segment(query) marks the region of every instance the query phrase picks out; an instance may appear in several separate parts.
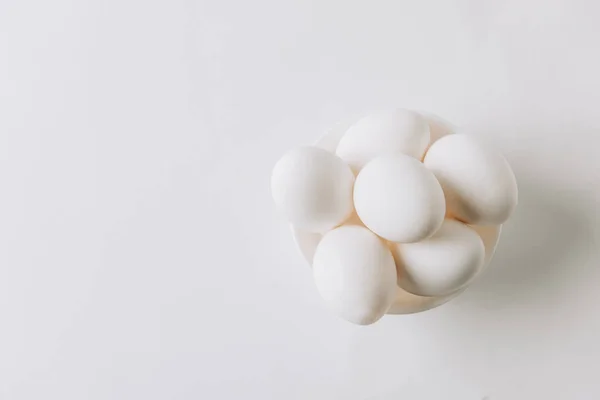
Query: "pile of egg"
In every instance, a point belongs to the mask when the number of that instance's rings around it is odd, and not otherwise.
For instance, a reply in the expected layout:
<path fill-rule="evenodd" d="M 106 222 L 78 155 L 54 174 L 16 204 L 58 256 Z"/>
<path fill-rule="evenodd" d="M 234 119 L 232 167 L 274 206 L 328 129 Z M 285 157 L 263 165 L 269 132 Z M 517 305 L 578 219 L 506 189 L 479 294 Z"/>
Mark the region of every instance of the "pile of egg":
<path fill-rule="evenodd" d="M 323 138 L 322 144 L 290 150 L 274 166 L 271 183 L 272 194 L 277 208 L 291 224 L 298 244 L 312 266 L 315 284 L 328 308 L 347 321 L 363 325 L 374 323 L 384 315 L 418 312 L 440 305 L 463 291 L 490 261 L 503 224 L 511 215 L 517 205 L 517 185 L 513 172 L 504 157 L 468 135 L 450 132 L 450 128 L 423 114 L 401 108 L 366 115 L 346 128 Z"/>

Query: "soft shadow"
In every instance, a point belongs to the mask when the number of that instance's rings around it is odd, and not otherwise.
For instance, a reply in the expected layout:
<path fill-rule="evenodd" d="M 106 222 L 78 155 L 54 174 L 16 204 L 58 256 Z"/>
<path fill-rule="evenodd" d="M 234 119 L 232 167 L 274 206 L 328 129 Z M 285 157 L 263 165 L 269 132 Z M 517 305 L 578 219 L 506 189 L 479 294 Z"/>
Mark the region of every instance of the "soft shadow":
<path fill-rule="evenodd" d="M 455 390 L 446 380 L 451 365 L 458 372 L 456 376 L 475 380 L 489 378 L 489 371 L 497 371 L 524 360 L 529 363 L 551 353 L 565 336 L 570 334 L 570 328 L 550 336 L 570 313 L 564 309 L 570 298 L 580 292 L 583 282 L 597 279 L 597 273 L 590 270 L 588 257 L 593 241 L 592 229 L 595 221 L 594 204 L 579 193 L 562 189 L 560 184 L 546 185 L 536 176 L 527 177 L 522 169 L 515 168 L 519 186 L 519 205 L 509 222 L 505 224 L 494 258 L 482 275 L 462 294 L 445 305 L 429 311 L 411 315 L 387 316 L 370 327 L 362 327 L 354 333 L 350 355 L 348 360 L 349 378 L 357 381 L 372 376 L 372 365 L 378 365 L 377 382 L 389 383 L 377 393 L 386 395 L 379 398 L 401 398 L 406 392 L 406 383 L 394 383 L 399 375 L 424 374 L 431 378 L 424 381 L 415 381 L 414 392 L 430 394 L 429 398 L 442 398 L 439 393 L 429 393 L 437 388 Z M 438 382 L 437 386 L 427 385 L 428 380 Z M 489 393 L 481 392 L 481 398 Z"/>
<path fill-rule="evenodd" d="M 570 263 L 573 254 L 588 250 L 591 231 L 591 217 L 585 214 L 585 208 L 581 207 L 573 193 L 562 192 L 555 187 L 543 186 L 537 180 L 520 178 L 519 183 L 519 204 L 513 216 L 504 226 L 496 254 L 487 269 L 456 302 L 465 307 L 471 305 L 487 309 L 519 307 L 537 302 L 559 301 L 562 294 L 573 291 L 568 288 L 578 282 L 584 273 L 584 265 Z"/>

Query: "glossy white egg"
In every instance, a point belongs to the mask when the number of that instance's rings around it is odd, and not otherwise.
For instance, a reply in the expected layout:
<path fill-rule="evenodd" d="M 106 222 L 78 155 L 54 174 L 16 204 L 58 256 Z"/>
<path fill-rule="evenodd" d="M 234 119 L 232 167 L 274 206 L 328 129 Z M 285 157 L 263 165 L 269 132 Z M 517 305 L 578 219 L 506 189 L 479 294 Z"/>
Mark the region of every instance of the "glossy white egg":
<path fill-rule="evenodd" d="M 457 129 L 453 124 L 449 122 L 435 114 L 428 112 L 421 111 L 417 111 L 425 118 L 429 126 L 430 130 L 430 141 L 427 147 L 429 147 L 438 140 L 445 136 L 455 133 Z"/>
<path fill-rule="evenodd" d="M 425 152 L 430 140 L 429 126 L 425 118 L 413 111 L 401 109 L 374 112 L 360 119 L 347 130 L 341 139 L 337 147 L 336 153 L 357 173 L 371 160 L 381 155 L 395 153 L 402 153 L 420 160 Z"/>
<path fill-rule="evenodd" d="M 353 212 L 353 192 L 354 176 L 351 170 L 340 158 L 325 150 L 314 147 L 300 147 L 286 153 L 276 164 L 273 170 L 271 182 L 272 195 L 277 208 L 294 226 L 309 232 L 325 232 L 341 224 Z"/>
<path fill-rule="evenodd" d="M 399 286 L 411 293 L 423 296 L 441 296 L 449 294 L 460 289 L 470 282 L 483 267 L 485 254 L 484 243 L 478 234 L 467 225 L 455 220 L 446 219 L 439 230 L 432 237 L 416 243 L 397 244 L 390 244 L 398 270 L 398 282 Z"/>
<path fill-rule="evenodd" d="M 383 241 L 367 229 L 356 225 L 344 225 L 325 234 L 318 245 L 313 260 L 313 274 L 317 288 L 328 308 L 341 317 L 353 323 L 363 325 L 374 323 L 382 317 L 390 307 L 395 298 L 397 275 L 395 264 L 390 250 Z"/>
<path fill-rule="evenodd" d="M 443 137 L 434 143 L 430 148 L 424 158 L 424 165 L 435 174 L 445 193 L 447 210 L 450 216 L 469 224 L 482 225 L 496 225 L 504 223 L 513 212 L 517 204 L 518 194 L 516 179 L 509 165 L 502 155 L 493 150 L 482 145 L 470 136 L 463 134 L 455 134 Z"/>
<path fill-rule="evenodd" d="M 443 191 L 433 174 L 422 165 L 417 159 L 401 154 L 393 154 L 378 157 L 366 165 L 357 176 L 354 189 L 354 201 L 356 212 L 364 224 L 376 234 L 389 241 L 410 243 L 422 240 L 432 235 L 442 224 L 445 213 L 445 203 Z"/>

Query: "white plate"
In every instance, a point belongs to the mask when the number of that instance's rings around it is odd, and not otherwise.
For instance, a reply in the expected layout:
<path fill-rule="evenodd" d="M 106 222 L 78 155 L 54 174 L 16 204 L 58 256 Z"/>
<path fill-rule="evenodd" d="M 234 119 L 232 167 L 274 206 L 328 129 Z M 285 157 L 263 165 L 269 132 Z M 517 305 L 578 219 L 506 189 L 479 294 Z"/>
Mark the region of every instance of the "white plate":
<path fill-rule="evenodd" d="M 409 293 L 398 287 L 396 299 L 388 311 L 387 314 L 407 314 L 425 311 L 441 305 L 462 293 L 466 288 L 445 296 L 435 297 L 420 296 Z M 292 226 L 293 237 L 301 253 L 311 266 L 316 247 L 323 235 L 301 231 Z M 339 123 L 323 135 L 314 145 L 335 153 L 336 148 L 344 133 L 356 119 Z M 486 266 L 490 261 L 496 248 L 501 232 L 501 225 L 496 226 L 472 226 L 479 233 L 483 240 L 486 251 Z M 453 125 L 435 115 L 427 113 L 420 113 L 428 120 L 433 133 L 435 129 L 435 140 L 447 133 L 452 133 L 456 130 Z"/>

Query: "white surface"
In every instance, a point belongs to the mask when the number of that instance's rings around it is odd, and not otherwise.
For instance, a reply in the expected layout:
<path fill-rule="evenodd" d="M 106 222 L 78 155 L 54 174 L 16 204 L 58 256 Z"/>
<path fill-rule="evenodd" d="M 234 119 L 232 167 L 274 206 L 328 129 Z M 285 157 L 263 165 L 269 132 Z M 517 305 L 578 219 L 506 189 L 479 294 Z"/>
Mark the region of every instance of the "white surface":
<path fill-rule="evenodd" d="M 598 48 L 600 5 L 592 1 L 442 1 L 434 2 L 252 1 L 4 1 L 0 2 L 0 257 L 0 397 L 12 400 L 66 399 L 407 399 L 494 400 L 599 399 L 600 275 L 599 225 L 600 63 Z M 303 260 L 297 253 L 286 223 L 276 215 L 269 193 L 269 174 L 276 160 L 290 147 L 310 143 L 326 128 L 347 115 L 391 105 L 432 111 L 493 144 L 510 161 L 519 182 L 520 205 L 505 229 L 496 256 L 484 276 L 453 302 L 429 312 L 407 316 L 387 316 L 375 325 L 360 328 L 334 317 L 324 308 Z"/>

